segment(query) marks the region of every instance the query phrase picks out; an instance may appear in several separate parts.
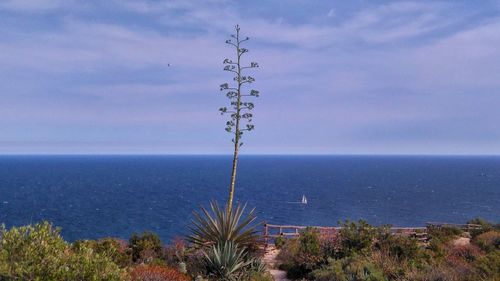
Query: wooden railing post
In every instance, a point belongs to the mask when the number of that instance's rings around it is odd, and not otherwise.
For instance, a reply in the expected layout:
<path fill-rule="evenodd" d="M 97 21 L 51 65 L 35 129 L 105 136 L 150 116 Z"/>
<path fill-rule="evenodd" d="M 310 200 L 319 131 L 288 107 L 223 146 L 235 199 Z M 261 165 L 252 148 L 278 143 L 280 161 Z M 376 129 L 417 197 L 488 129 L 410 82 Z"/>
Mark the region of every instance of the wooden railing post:
<path fill-rule="evenodd" d="M 265 249 L 267 249 L 269 241 L 268 240 L 268 235 L 269 235 L 268 231 L 268 227 L 267 223 L 264 223 L 264 235 L 265 245 Z"/>

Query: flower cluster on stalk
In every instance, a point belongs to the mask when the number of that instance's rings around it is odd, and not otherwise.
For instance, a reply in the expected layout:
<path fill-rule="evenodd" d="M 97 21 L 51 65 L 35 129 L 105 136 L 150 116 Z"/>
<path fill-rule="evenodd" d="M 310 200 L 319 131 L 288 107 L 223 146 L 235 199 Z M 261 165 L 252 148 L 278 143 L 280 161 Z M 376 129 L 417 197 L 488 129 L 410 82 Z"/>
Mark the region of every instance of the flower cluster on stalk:
<path fill-rule="evenodd" d="M 241 61 L 242 55 L 250 51 L 248 49 L 241 47 L 242 43 L 249 40 L 248 36 L 241 40 L 239 26 L 236 26 L 236 34 L 231 35 L 232 39 L 226 40 L 226 43 L 233 46 L 236 51 L 236 60 L 226 58 L 223 62 L 224 66 L 223 70 L 234 73 L 233 83 L 224 83 L 220 85 L 220 91 L 223 92 L 230 101 L 230 106 L 218 109 L 222 115 L 228 114 L 230 118 L 226 123 L 226 131 L 235 135 L 232 142 L 239 142 L 244 131 L 250 131 L 254 129 L 252 122 L 253 115 L 251 112 L 255 105 L 247 99 L 250 97 L 259 97 L 259 91 L 254 89 L 248 89 L 248 85 L 255 83 L 255 78 L 245 73 L 247 69 L 259 68 L 258 62 L 252 62 L 248 65 L 243 65 Z"/>

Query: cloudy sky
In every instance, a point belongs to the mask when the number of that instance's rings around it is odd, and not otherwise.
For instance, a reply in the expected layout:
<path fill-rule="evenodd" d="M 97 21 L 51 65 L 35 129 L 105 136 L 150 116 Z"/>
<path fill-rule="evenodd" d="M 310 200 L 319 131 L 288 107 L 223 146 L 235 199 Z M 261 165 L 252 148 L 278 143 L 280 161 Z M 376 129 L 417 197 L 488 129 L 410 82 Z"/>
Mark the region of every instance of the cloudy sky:
<path fill-rule="evenodd" d="M 416 1 L 412 2 L 354 1 L 177 1 L 121 0 L 111 1 L 33 0 L 1 0 L 0 8 L 0 153 L 230 153 L 231 136 L 224 131 L 225 120 L 217 110 L 228 103 L 217 87 L 232 78 L 222 70 L 222 60 L 235 52 L 224 42 L 237 23 L 250 38 L 246 60 L 259 62 L 260 68 L 253 73 L 257 81 L 253 86 L 261 92 L 254 111 L 255 131 L 245 136 L 243 153 L 300 154 L 500 154 L 500 1 Z"/>

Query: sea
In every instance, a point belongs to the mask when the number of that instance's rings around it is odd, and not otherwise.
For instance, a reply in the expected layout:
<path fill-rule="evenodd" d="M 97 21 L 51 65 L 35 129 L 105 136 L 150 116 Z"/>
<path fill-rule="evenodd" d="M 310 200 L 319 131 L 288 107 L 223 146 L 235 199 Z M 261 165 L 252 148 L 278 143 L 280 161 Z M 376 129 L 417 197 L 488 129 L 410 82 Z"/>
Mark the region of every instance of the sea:
<path fill-rule="evenodd" d="M 341 221 L 363 219 L 374 225 L 423 226 L 428 222 L 464 223 L 471 218 L 479 217 L 495 222 L 500 222 L 500 157 L 493 156 L 262 156 L 240 156 L 236 185 L 235 199 L 249 210 L 254 208 L 259 220 L 274 224 L 322 226 L 336 226 Z M 70 241 L 108 237 L 128 239 L 132 233 L 155 231 L 165 243 L 175 237 L 187 234 L 193 211 L 208 206 L 211 200 L 224 203 L 227 199 L 232 156 L 88 156 L 0 156 L 0 223 L 8 228 L 47 220 L 59 227 L 64 238 Z M 299 203 L 304 195 L 308 204 Z"/>

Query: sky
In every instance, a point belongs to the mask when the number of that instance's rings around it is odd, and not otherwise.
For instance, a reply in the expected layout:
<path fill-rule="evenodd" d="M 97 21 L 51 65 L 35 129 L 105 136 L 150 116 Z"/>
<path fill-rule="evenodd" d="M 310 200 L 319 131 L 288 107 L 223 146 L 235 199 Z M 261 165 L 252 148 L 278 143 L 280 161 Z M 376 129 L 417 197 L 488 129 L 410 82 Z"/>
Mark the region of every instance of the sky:
<path fill-rule="evenodd" d="M 224 43 L 238 23 L 243 34 L 249 37 L 244 62 L 258 62 L 260 67 L 250 73 L 257 79 L 250 89 L 259 89 L 261 96 L 255 100 L 254 118 L 255 130 L 244 135 L 242 153 L 247 154 L 500 154 L 500 1 L 314 1 L 310 0 L 270 1 L 193 1 L 111 0 L 105 1 L 47 0 L 1 0 L 0 8 L 0 154 L 231 154 L 231 136 L 224 131 L 226 118 L 217 111 L 229 102 L 219 90 L 219 85 L 232 80 L 228 72 L 222 71 L 224 58 L 233 58 L 234 50 Z"/>

